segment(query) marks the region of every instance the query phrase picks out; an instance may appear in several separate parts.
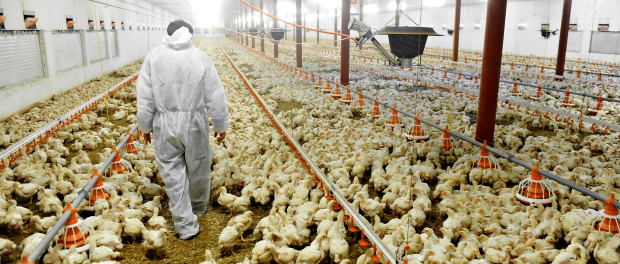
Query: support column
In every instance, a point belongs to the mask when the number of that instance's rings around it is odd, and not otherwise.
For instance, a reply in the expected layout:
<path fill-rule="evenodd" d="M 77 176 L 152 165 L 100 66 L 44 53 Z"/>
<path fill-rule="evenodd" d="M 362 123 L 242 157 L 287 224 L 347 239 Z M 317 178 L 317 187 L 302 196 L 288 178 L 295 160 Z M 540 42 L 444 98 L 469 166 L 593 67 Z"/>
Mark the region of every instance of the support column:
<path fill-rule="evenodd" d="M 350 42 L 349 38 L 341 37 L 341 66 L 340 83 L 344 86 L 349 86 L 349 70 Z M 350 18 L 350 0 L 342 0 L 342 12 L 341 33 L 349 36 L 349 31 L 348 26 Z"/>
<path fill-rule="evenodd" d="M 303 29 L 303 42 L 306 42 L 307 40 L 307 30 L 305 29 Z M 306 14 L 304 14 L 303 17 L 303 26 L 306 27 L 307 27 Z"/>
<path fill-rule="evenodd" d="M 458 52 L 459 46 L 460 26 L 460 22 L 461 4 L 461 0 L 456 0 L 455 9 L 455 22 L 453 40 L 453 61 L 458 62 Z"/>
<path fill-rule="evenodd" d="M 297 68 L 302 68 L 302 34 L 302 29 L 299 27 L 295 27 L 296 36 L 295 40 L 296 44 L 296 52 Z M 302 24 L 301 10 L 302 4 L 302 0 L 296 0 L 296 22 L 297 26 Z"/>
<path fill-rule="evenodd" d="M 502 51 L 504 36 L 506 14 L 507 0 L 488 0 L 483 55 L 481 81 L 478 112 L 476 128 L 476 141 L 483 142 L 485 139 L 492 147 L 494 142 L 494 134 L 497 106 L 498 92 L 501 70 Z"/>
<path fill-rule="evenodd" d="M 320 6 L 317 2 L 316 17 L 316 29 L 320 29 L 319 22 L 319 12 Z M 319 32 L 317 30 L 317 37 L 316 41 L 318 45 L 320 41 L 320 39 Z"/>
<path fill-rule="evenodd" d="M 264 15 L 262 12 L 260 15 L 261 19 L 260 20 L 260 25 L 263 30 L 265 29 L 264 22 Z M 264 38 L 264 36 L 261 36 L 261 52 L 264 53 L 265 53 Z M 264 11 L 264 6 L 263 4 L 264 0 L 260 0 L 260 10 L 263 11 Z"/>
<path fill-rule="evenodd" d="M 245 6 L 245 13 L 244 17 L 245 25 L 245 29 L 241 30 L 244 32 L 245 36 L 246 47 L 247 46 L 249 46 L 249 38 L 247 34 L 248 34 L 247 32 L 249 27 L 248 26 L 248 14 L 249 14 L 248 10 L 248 6 L 247 5 L 243 5 Z"/>
<path fill-rule="evenodd" d="M 556 75 L 563 76 L 565 63 L 567 42 L 569 32 L 569 28 L 570 16 L 572 4 L 572 0 L 564 0 L 562 16 L 560 31 L 559 43 L 556 66 Z"/>
<path fill-rule="evenodd" d="M 250 27 L 255 27 L 254 20 L 255 11 L 256 10 L 252 9 L 250 11 L 251 16 Z M 252 40 L 252 49 L 255 49 L 255 39 L 257 38 L 253 37 L 251 38 Z M 248 27 L 248 32 L 250 31 Z M 252 4 L 254 4 L 253 1 Z"/>
<path fill-rule="evenodd" d="M 358 1 L 359 5 L 359 13 L 360 21 L 364 22 L 363 21 L 363 10 L 364 0 L 360 0 Z"/>
<path fill-rule="evenodd" d="M 337 8 L 335 8 L 335 16 L 334 23 L 335 21 L 334 28 L 334 32 L 337 32 Z M 334 35 L 334 47 L 335 47 L 339 46 L 337 44 L 337 35 Z"/>
<path fill-rule="evenodd" d="M 279 45 L 278 43 L 274 43 L 274 58 L 278 58 L 279 56 Z M 277 0 L 273 0 L 273 13 L 276 18 L 277 16 Z M 277 20 L 274 19 L 273 22 L 273 28 L 277 28 L 278 27 Z M 286 32 L 285 35 L 286 37 Z"/>
<path fill-rule="evenodd" d="M 399 27 L 400 21 L 400 6 L 401 0 L 396 0 L 396 4 L 395 19 L 395 27 Z"/>

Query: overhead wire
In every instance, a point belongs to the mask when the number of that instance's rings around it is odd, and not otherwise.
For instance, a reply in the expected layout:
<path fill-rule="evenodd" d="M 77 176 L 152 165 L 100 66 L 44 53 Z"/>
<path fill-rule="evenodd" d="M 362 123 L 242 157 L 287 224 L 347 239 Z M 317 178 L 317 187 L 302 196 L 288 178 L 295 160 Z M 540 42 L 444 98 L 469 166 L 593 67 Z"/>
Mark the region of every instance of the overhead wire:
<path fill-rule="evenodd" d="M 106 110 L 106 117 L 108 125 L 108 132 L 111 132 L 111 126 L 109 114 L 108 98 L 108 94 L 106 92 L 105 94 L 106 86 L 105 79 L 105 75 L 103 67 L 103 61 L 101 49 L 101 43 L 99 33 L 99 25 L 95 23 L 99 20 L 97 18 L 96 1 L 93 1 L 94 17 L 95 29 L 97 37 L 98 46 L 99 58 L 101 73 L 102 88 L 104 95 L 104 99 Z"/>

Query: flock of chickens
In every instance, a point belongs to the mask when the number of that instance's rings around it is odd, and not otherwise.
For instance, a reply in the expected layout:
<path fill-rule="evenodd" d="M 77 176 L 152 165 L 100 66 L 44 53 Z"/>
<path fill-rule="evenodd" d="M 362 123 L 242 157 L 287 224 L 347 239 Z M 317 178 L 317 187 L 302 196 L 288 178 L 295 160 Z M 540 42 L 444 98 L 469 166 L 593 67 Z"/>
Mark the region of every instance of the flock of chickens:
<path fill-rule="evenodd" d="M 316 89 L 314 85 L 241 48 L 231 41 L 220 41 L 237 65 L 253 65 L 240 68 L 272 110 L 283 104 L 300 106 L 275 113 L 283 124 L 359 213 L 364 215 L 380 238 L 397 257 L 410 263 L 589 263 L 620 263 L 620 236 L 595 230 L 593 222 L 604 204 L 551 181 L 557 199 L 549 206 L 525 206 L 514 197 L 518 183 L 530 175 L 529 171 L 504 159 L 498 159 L 498 168 L 483 170 L 474 166 L 478 159 L 479 148 L 453 139 L 454 149 L 442 150 L 442 132 L 424 126 L 431 139 L 425 142 L 406 141 L 401 135 L 411 129 L 412 119 L 400 116 L 404 126 L 391 128 L 384 125 L 390 118 L 388 109 L 377 120 L 368 116 L 373 102 L 366 100 L 365 106 L 343 104 Z M 224 143 L 213 142 L 212 206 L 224 206 L 230 214 L 229 220 L 218 235 L 217 248 L 205 248 L 205 263 L 219 263 L 213 257 L 234 254 L 242 243 L 254 244 L 251 254 L 241 263 L 317 263 L 328 260 L 338 263 L 374 263 L 372 246 L 358 253 L 349 242 L 360 237 L 348 231 L 354 225 L 332 199 L 328 200 L 263 113 L 211 39 L 200 46 L 212 57 L 227 91 L 232 121 Z M 21 241 L 11 241 L 9 237 L 0 238 L 0 256 L 12 258 L 30 253 L 61 214 L 65 204 L 73 199 L 131 126 L 115 126 L 120 122 L 135 123 L 135 86 L 129 85 L 109 100 L 110 122 L 103 104 L 88 112 L 0 172 L 0 227 L 8 234 L 18 234 L 26 228 L 37 231 Z M 73 247 L 66 251 L 53 244 L 43 258 L 43 263 L 118 263 L 124 243 L 140 243 L 144 249 L 160 255 L 172 233 L 170 220 L 161 216 L 165 191 L 159 184 L 154 145 L 142 144 L 137 155 L 121 151 L 121 157 L 131 163 L 131 170 L 103 177 L 111 199 L 95 201 L 93 215 L 83 219 L 83 230 L 87 235 L 88 253 Z M 496 148 L 529 163 L 540 162 L 540 167 L 591 189 L 604 196 L 620 191 L 620 138 L 616 135 L 592 134 L 540 116 L 527 115 L 512 109 L 499 108 L 496 130 Z M 475 130 L 472 118 L 477 112 L 477 102 L 436 90 L 417 90 L 401 81 L 387 79 L 364 72 L 351 71 L 352 88 L 383 101 L 472 138 Z M 6 147 L 29 133 L 22 126 L 30 121 L 32 131 L 62 113 L 47 110 L 47 103 L 0 124 L 4 132 L 1 144 Z M 305 69 L 335 80 L 339 65 L 304 57 Z M 293 54 L 281 51 L 280 63 L 294 65 Z M 256 222 L 252 220 L 256 211 L 269 206 L 269 214 Z M 130 74 L 138 70 L 136 64 L 123 69 Z M 552 135 L 538 136 L 542 131 L 553 131 Z M 426 72 L 424 78 L 442 78 Z M 77 209 L 81 210 L 89 203 L 87 198 Z M 619 110 L 610 104 L 611 112 Z"/>

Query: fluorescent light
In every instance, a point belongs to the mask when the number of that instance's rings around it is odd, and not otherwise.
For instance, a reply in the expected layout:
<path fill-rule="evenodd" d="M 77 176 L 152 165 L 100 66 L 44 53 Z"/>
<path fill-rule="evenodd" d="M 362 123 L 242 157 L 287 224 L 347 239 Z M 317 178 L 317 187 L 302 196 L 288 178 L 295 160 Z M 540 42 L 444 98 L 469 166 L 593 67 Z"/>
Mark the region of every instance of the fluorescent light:
<path fill-rule="evenodd" d="M 197 22 L 195 26 L 202 27 L 207 27 L 207 26 L 220 23 L 219 12 L 221 8 L 222 0 L 207 1 L 195 0 L 191 0 L 190 4 L 191 4 L 194 12 L 194 16 Z"/>
<path fill-rule="evenodd" d="M 424 6 L 429 7 L 439 7 L 444 5 L 445 3 L 445 1 L 443 0 L 425 0 L 427 1 L 422 1 Z"/>

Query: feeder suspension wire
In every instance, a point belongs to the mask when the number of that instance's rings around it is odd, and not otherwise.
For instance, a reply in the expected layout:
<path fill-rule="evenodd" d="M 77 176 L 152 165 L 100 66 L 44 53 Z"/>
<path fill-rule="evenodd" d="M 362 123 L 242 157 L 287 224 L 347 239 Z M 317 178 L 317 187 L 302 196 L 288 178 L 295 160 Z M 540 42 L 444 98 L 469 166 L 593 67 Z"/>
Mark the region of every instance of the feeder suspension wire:
<path fill-rule="evenodd" d="M 97 20 L 98 22 L 97 16 L 96 3 L 97 2 L 93 1 L 94 16 L 94 20 L 93 22 L 95 25 L 96 32 L 98 45 L 99 58 L 100 58 L 99 62 L 100 62 L 101 75 L 102 87 L 104 95 L 104 99 L 106 110 L 106 115 L 108 126 L 108 132 L 111 132 L 111 126 L 109 114 L 108 99 L 108 94 L 104 92 L 106 88 L 104 71 L 103 66 L 103 60 L 101 50 L 101 45 L 99 33 L 99 25 L 96 24 Z M 109 145 L 106 147 L 110 147 Z M 105 35 L 105 30 L 104 33 Z"/>

